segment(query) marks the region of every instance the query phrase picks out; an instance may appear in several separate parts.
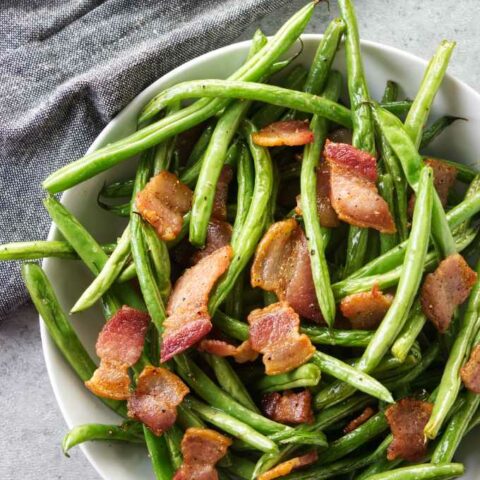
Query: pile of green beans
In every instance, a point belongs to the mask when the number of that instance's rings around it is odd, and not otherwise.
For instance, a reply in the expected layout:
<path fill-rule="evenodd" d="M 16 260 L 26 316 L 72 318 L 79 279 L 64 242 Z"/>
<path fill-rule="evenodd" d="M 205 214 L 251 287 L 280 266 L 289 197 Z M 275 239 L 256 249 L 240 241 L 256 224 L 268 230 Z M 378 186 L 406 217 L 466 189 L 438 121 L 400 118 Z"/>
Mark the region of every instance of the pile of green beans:
<path fill-rule="evenodd" d="M 457 169 L 457 181 L 463 184 L 443 207 L 434 186 L 434 171 L 423 162 L 431 144 L 460 118 L 446 114 L 429 123 L 429 115 L 456 44 L 444 40 L 430 60 L 414 100 L 399 98 L 400 87 L 393 79 L 387 82 L 382 98 L 377 101 L 368 87 L 353 0 L 338 0 L 340 17 L 328 24 L 310 65 L 283 58 L 306 27 L 317 2 L 310 3 L 294 14 L 271 39 L 258 30 L 243 64 L 229 78 L 193 80 L 176 84 L 160 92 L 140 111 L 135 132 L 52 173 L 42 184 L 48 193 L 43 204 L 62 237 L 48 241 L 39 240 L 0 245 L 0 261 L 22 261 L 23 280 L 53 342 L 81 383 L 90 379 L 97 366 L 77 336 L 69 317 L 100 303 L 106 321 L 125 304 L 149 313 L 151 320 L 141 358 L 130 370 L 133 386 L 145 365 L 161 365 L 178 375 L 191 391 L 178 408 L 175 425 L 158 437 L 145 424 L 128 418 L 126 402 L 99 399 L 120 418 L 118 424 L 90 423 L 73 427 L 61 443 L 65 454 L 86 441 L 137 443 L 147 450 L 156 480 L 171 480 L 183 463 L 181 441 L 187 428 L 214 428 L 234 440 L 226 456 L 217 464 L 219 477 L 253 480 L 282 462 L 315 449 L 319 458 L 312 464 L 281 478 L 293 480 L 349 478 L 375 480 L 447 479 L 463 475 L 464 466 L 453 462 L 464 435 L 480 424 L 480 396 L 464 389 L 459 372 L 480 340 L 480 280 L 475 283 L 464 309 L 458 308 L 448 333 L 443 338 L 428 321 L 421 307 L 420 292 L 424 274 L 433 271 L 444 258 L 460 251 L 470 263 L 478 261 L 480 198 L 480 176 L 474 168 L 448 159 L 441 160 Z M 225 164 L 234 170 L 226 204 L 231 231 L 232 260 L 208 297 L 208 308 L 216 336 L 236 345 L 249 340 L 248 316 L 252 311 L 284 299 L 281 292 L 262 292 L 250 286 L 250 269 L 259 243 L 272 223 L 294 217 L 304 232 L 312 276 L 312 293 L 324 320 L 316 324 L 301 317 L 299 332 L 306 335 L 316 350 L 305 364 L 276 375 L 266 375 L 262 358 L 240 365 L 234 359 L 191 348 L 162 365 L 159 359 L 168 302 L 176 281 L 185 270 L 182 254 L 206 247 L 218 180 Z M 317 199 L 317 173 L 326 139 L 340 127 L 351 131 L 353 147 L 377 157 L 378 192 L 387 203 L 398 231 L 392 235 L 341 223 L 338 227 L 326 228 L 321 221 Z M 102 246 L 54 195 L 108 170 L 139 153 L 135 176 L 103 185 L 96 200 L 99 206 L 126 220 L 122 233 Z M 175 239 L 165 243 L 137 210 L 135 199 L 153 177 L 166 169 L 194 192 L 191 208 L 184 216 L 181 231 Z M 430 447 L 422 463 L 407 464 L 401 459 L 387 461 L 387 452 L 393 438 L 384 410 L 402 397 L 420 395 L 433 403 L 433 412 L 424 431 Z M 377 288 L 393 293 L 393 302 L 378 326 L 370 330 L 353 329 L 340 315 L 345 297 Z M 71 305 L 61 305 L 44 270 L 35 261 L 42 258 L 83 262 L 92 276 L 90 283 Z M 276 422 L 264 413 L 264 396 L 307 390 L 311 397 L 313 422 L 296 425 Z M 295 147 L 266 148 L 255 144 L 252 136 L 275 121 L 305 121 L 313 135 L 312 143 Z M 368 406 L 376 412 L 353 431 L 342 433 L 345 426 Z M 343 40 L 347 82 L 332 66 Z M 411 219 L 408 207 L 412 193 L 416 198 Z M 181 133 L 188 132 L 188 149 L 181 141 Z M 480 278 L 480 261 L 475 270 Z"/>

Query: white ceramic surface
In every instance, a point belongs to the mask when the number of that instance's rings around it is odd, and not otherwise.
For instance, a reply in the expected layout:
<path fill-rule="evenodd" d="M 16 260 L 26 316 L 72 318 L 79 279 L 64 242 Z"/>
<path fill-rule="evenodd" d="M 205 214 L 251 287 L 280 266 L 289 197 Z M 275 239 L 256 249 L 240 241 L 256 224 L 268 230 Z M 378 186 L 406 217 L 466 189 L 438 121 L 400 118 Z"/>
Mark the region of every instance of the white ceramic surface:
<path fill-rule="evenodd" d="M 101 133 L 88 151 L 95 150 L 134 131 L 137 114 L 145 103 L 161 90 L 181 81 L 206 78 L 224 78 L 241 65 L 247 53 L 250 42 L 242 42 L 219 49 L 199 57 L 176 69 L 154 83 L 134 99 Z M 463 83 L 448 75 L 436 99 L 431 118 L 447 113 L 468 118 L 469 122 L 457 122 L 431 146 L 431 152 L 447 158 L 472 165 L 479 165 L 480 137 L 480 95 Z M 115 423 L 120 420 L 100 402 L 92 396 L 75 376 L 55 347 L 41 321 L 41 331 L 43 350 L 50 380 L 62 413 L 69 427 L 89 422 Z M 411 98 L 415 95 L 426 65 L 425 61 L 402 51 L 371 42 L 362 41 L 362 49 L 367 79 L 373 98 L 380 98 L 387 79 L 397 80 L 403 89 L 401 93 Z M 105 182 L 132 176 L 136 161 L 132 159 L 66 192 L 61 200 L 79 219 L 100 242 L 112 241 L 121 230 L 122 222 L 95 205 L 97 192 Z M 109 480 L 153 479 L 149 461 L 142 447 L 121 444 L 93 443 L 80 446 L 102 478 Z M 67 262 L 55 259 L 48 259 L 43 264 L 63 306 L 67 312 L 91 280 L 91 276 L 79 262 Z M 100 309 L 91 309 L 86 312 L 72 316 L 71 320 L 82 341 L 93 356 L 96 338 L 103 322 Z M 466 463 L 467 473 L 464 478 L 468 480 L 480 479 L 480 460 L 476 454 L 480 440 L 480 431 L 472 433 L 463 443 L 458 458 Z M 303 53 L 295 62 L 309 65 L 321 35 L 309 34 L 302 37 L 305 45 Z M 345 73 L 344 54 L 342 49 L 337 56 L 334 67 Z M 53 226 L 48 237 L 53 240 L 60 235 Z"/>

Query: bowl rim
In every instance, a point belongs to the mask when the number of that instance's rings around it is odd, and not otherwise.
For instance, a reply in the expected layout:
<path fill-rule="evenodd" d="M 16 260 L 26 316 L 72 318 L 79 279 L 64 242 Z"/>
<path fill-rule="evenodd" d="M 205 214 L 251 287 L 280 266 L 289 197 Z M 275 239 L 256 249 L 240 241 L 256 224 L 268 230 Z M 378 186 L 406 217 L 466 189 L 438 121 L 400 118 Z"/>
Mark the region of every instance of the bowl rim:
<path fill-rule="evenodd" d="M 117 127 L 117 124 L 122 123 L 124 117 L 128 117 L 129 111 L 142 106 L 157 93 L 158 84 L 167 82 L 172 78 L 215 56 L 221 56 L 237 49 L 246 49 L 251 44 L 251 40 L 239 41 L 204 53 L 180 65 L 159 78 L 140 92 L 121 110 L 115 116 L 101 131 L 85 153 L 90 153 L 97 149 L 109 132 Z M 60 386 L 55 374 L 55 361 L 52 357 L 51 344 L 48 343 L 49 335 L 42 318 L 39 314 L 40 332 L 42 351 L 49 380 L 58 407 L 69 430 L 75 426 L 69 414 L 69 409 L 62 399 Z M 385 51 L 404 58 L 405 60 L 419 64 L 425 68 L 429 61 L 411 53 L 393 46 L 370 40 L 360 39 L 361 48 L 367 47 L 376 50 Z M 112 480 L 105 476 L 94 455 L 87 449 L 85 444 L 80 444 L 79 447 L 95 471 L 103 480 Z M 466 90 L 469 95 L 476 96 L 480 101 L 480 93 L 465 82 L 447 72 L 445 77 L 456 86 Z M 322 40 L 323 34 L 313 33 L 304 33 L 299 37 L 306 42 Z M 47 240 L 54 240 L 57 230 L 56 225 L 52 222 L 49 229 Z M 50 259 L 46 258 L 42 262 L 42 269 L 49 265 Z M 62 193 L 60 200 L 63 204 L 65 195 L 69 194 L 68 190 Z"/>

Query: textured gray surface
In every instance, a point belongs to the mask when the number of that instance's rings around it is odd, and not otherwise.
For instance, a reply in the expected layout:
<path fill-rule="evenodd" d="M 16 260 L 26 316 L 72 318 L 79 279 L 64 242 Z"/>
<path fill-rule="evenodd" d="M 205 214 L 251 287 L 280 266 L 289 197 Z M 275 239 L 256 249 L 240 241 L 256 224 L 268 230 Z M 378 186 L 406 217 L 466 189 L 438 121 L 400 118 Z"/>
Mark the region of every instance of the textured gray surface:
<path fill-rule="evenodd" d="M 77 448 L 69 460 L 62 456 L 60 442 L 65 430 L 65 424 L 56 405 L 43 362 L 36 313 L 28 306 L 20 309 L 0 326 L 0 377 L 3 381 L 0 396 L 0 410 L 2 414 L 0 441 L 0 479 L 5 480 L 79 479 L 86 480 L 97 480 L 98 476 Z M 439 41 L 444 38 L 455 39 L 458 43 L 450 71 L 476 89 L 480 91 L 480 68 L 477 63 L 480 53 L 480 42 L 477 25 L 480 21 L 480 10 L 477 0 L 465 0 L 461 2 L 450 0 L 402 0 L 356 0 L 357 8 L 362 37 L 397 47 L 426 58 L 432 54 Z M 288 8 L 262 21 L 261 26 L 266 33 L 272 33 L 290 13 L 304 4 L 304 0 L 291 2 Z M 309 28 L 309 32 L 322 32 L 329 17 L 336 13 L 335 0 L 331 0 L 331 11 L 329 16 L 325 4 L 319 7 Z M 240 38 L 248 38 L 253 31 L 253 27 Z"/>

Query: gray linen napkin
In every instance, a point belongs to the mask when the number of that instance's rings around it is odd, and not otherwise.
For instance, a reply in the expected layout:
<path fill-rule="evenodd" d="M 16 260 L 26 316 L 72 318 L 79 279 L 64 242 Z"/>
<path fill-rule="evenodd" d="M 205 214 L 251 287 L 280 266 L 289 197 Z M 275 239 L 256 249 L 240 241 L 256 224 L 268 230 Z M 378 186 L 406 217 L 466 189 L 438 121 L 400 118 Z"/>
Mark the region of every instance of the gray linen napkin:
<path fill-rule="evenodd" d="M 61 166 L 81 156 L 100 131 L 128 102 L 153 81 L 175 67 L 203 53 L 232 42 L 248 25 L 285 4 L 286 0 L 5 0 L 0 5 L 0 243 L 45 238 L 50 222 L 40 203 L 44 195 L 40 186 L 42 179 Z M 27 295 L 20 278 L 18 264 L 3 262 L 0 266 L 0 320 L 26 300 Z"/>

